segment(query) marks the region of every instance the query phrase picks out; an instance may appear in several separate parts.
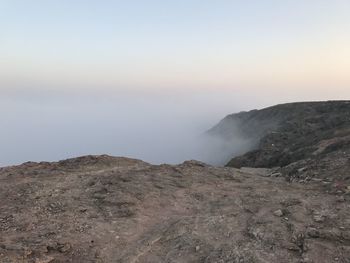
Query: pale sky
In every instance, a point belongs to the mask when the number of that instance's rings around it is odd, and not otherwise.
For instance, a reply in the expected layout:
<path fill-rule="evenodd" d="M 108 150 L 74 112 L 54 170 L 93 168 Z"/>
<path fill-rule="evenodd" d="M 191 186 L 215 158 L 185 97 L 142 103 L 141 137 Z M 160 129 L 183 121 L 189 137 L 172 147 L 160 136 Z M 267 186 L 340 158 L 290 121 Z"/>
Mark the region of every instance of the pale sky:
<path fill-rule="evenodd" d="M 230 0 L 180 0 L 172 1 L 160 0 L 100 1 L 82 0 L 0 0 L 0 89 L 21 91 L 25 89 L 64 90 L 133 90 L 149 92 L 181 90 L 202 91 L 207 90 L 234 91 L 239 92 L 244 90 L 261 94 L 272 94 L 281 90 L 288 92 L 295 91 L 300 95 L 316 92 L 325 93 L 324 98 L 350 98 L 350 1 L 346 0 L 242 0 L 238 1 Z"/>
<path fill-rule="evenodd" d="M 189 159 L 210 161 L 221 156 L 225 159 L 245 148 L 239 138 L 232 142 L 210 142 L 199 139 L 201 135 L 228 114 L 292 101 L 350 99 L 350 0 L 344 0 L 114 0 L 0 0 L 0 166 L 30 161 L 52 161 L 87 154 L 107 154 L 139 158 L 154 163 L 176 163 Z"/>

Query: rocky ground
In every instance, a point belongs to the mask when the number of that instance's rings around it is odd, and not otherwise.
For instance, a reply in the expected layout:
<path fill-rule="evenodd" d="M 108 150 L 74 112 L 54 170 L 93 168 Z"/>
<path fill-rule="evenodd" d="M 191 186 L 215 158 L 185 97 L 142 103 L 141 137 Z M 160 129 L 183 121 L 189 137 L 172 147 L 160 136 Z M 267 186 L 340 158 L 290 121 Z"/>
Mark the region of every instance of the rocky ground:
<path fill-rule="evenodd" d="M 322 180 L 310 180 L 304 183 L 279 177 L 274 169 L 214 167 L 194 161 L 189 161 L 177 166 L 167 165 L 153 165 L 137 160 L 104 156 L 87 156 L 54 163 L 26 163 L 22 165 L 0 169 L 0 262 L 34 262 L 38 263 L 71 262 L 262 262 L 316 262 L 350 262 L 350 188 L 347 184 L 334 191 L 330 191 Z"/>

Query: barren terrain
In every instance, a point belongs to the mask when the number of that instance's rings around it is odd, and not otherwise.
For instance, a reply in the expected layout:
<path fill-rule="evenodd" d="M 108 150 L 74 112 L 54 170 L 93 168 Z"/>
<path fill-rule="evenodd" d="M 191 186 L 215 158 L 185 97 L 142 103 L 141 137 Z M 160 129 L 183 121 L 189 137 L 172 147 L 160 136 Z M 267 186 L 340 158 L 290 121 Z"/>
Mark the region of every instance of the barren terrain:
<path fill-rule="evenodd" d="M 267 169 L 245 168 L 241 169 L 212 167 L 195 161 L 189 161 L 177 166 L 165 165 L 154 166 L 138 160 L 105 156 L 87 156 L 54 163 L 28 163 L 15 167 L 1 168 L 0 173 L 0 262 L 140 262 L 346 262 L 350 262 L 350 187 L 345 188 L 335 193 L 330 193 L 322 181 L 312 181 L 305 184 L 289 182 L 284 178 L 271 176 L 274 171 Z"/>

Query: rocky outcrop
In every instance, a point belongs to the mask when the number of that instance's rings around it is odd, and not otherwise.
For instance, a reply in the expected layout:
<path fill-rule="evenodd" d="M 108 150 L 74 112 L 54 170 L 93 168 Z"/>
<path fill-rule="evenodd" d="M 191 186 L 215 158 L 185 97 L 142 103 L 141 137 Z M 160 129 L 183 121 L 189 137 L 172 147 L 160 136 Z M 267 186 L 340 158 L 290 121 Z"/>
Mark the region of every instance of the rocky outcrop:
<path fill-rule="evenodd" d="M 334 193 L 327 193 L 322 182 L 313 181 L 308 184 L 291 183 L 279 177 L 265 177 L 275 171 L 268 169 L 214 167 L 195 161 L 189 161 L 179 165 L 153 165 L 137 160 L 105 156 L 87 156 L 54 163 L 26 163 L 19 166 L 8 167 L 0 169 L 0 262 L 168 262 L 349 262 L 350 254 L 350 189 L 346 188 Z"/>
<path fill-rule="evenodd" d="M 230 131 L 240 135 L 249 139 L 255 143 L 252 150 L 243 155 L 232 158 L 227 165 L 233 167 L 263 167 L 268 168 L 281 167 L 282 174 L 293 180 L 306 180 L 323 178 L 324 179 L 348 181 L 350 165 L 350 101 L 330 101 L 326 102 L 312 102 L 284 104 L 264 109 L 230 115 L 209 132 L 224 137 L 231 136 Z"/>

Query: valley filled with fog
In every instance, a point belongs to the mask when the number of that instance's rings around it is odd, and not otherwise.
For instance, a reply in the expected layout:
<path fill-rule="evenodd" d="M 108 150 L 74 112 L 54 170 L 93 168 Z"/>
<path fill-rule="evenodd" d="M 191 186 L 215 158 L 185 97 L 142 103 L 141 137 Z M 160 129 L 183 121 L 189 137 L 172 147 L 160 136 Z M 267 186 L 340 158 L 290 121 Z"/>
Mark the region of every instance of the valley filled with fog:
<path fill-rule="evenodd" d="M 52 95 L 48 93 L 15 93 L 0 97 L 0 114 L 2 125 L 0 133 L 0 166 L 12 165 L 28 161 L 54 161 L 71 157 L 92 154 L 108 154 L 116 156 L 124 156 L 136 158 L 156 164 L 165 163 L 179 163 L 189 159 L 195 159 L 215 164 L 223 164 L 232 153 L 233 149 L 238 149 L 242 146 L 238 137 L 236 142 L 224 142 L 217 138 L 211 138 L 205 135 L 206 131 L 228 114 L 242 109 L 245 105 L 236 105 L 232 102 L 239 100 L 233 97 L 221 96 L 215 97 L 210 94 L 186 94 L 182 93 L 172 94 L 130 94 L 126 93 L 106 95 L 80 93 Z"/>

